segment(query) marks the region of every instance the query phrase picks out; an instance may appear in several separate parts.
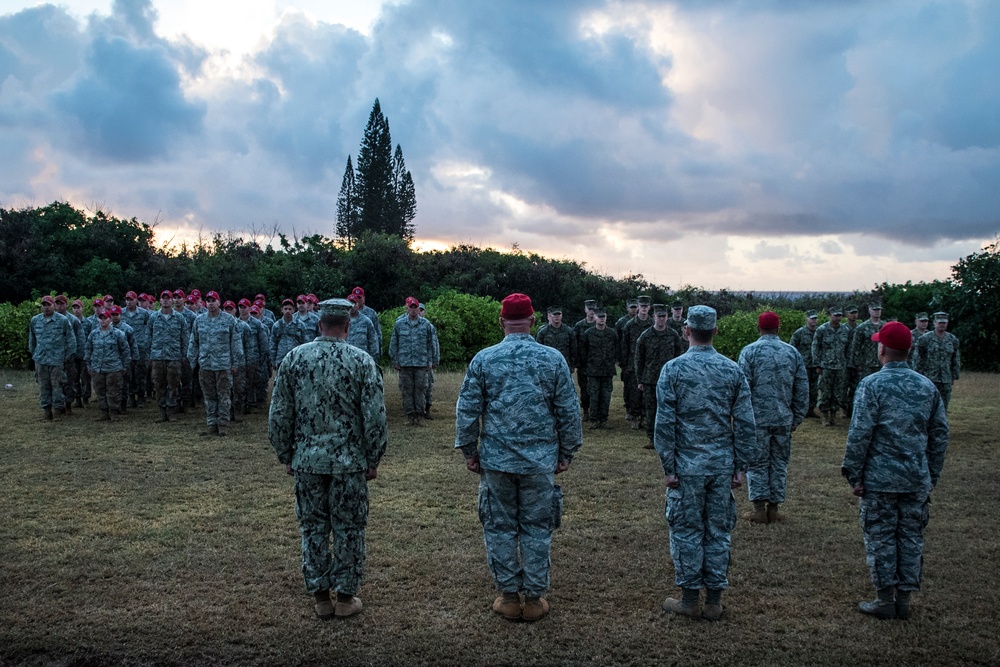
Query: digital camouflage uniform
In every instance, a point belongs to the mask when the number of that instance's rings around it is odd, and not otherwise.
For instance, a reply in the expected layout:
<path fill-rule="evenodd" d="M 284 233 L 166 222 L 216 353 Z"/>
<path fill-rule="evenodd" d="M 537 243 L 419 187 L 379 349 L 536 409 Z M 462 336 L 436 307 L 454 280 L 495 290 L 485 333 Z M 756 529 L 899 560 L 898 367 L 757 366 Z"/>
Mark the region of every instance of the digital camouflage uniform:
<path fill-rule="evenodd" d="M 131 363 L 131 354 L 125 334 L 120 330 L 112 326 L 105 332 L 98 327 L 93 330 L 88 338 L 84 356 L 84 360 L 90 372 L 100 410 L 118 412 L 120 408 L 120 398 L 124 373 Z"/>
<path fill-rule="evenodd" d="M 950 403 L 953 382 L 960 378 L 960 352 L 959 339 L 949 332 L 945 332 L 940 338 L 932 329 L 917 340 L 917 349 L 914 355 L 915 370 L 932 381 L 944 400 L 944 404 L 946 411 Z"/>
<path fill-rule="evenodd" d="M 122 320 L 132 328 L 139 356 L 133 362 L 129 379 L 130 395 L 135 399 L 136 403 L 144 401 L 147 392 L 146 381 L 146 371 L 149 364 L 151 344 L 148 331 L 148 322 L 151 312 L 143 308 L 136 307 L 134 311 L 123 309 Z"/>
<path fill-rule="evenodd" d="M 551 537 L 560 517 L 561 491 L 554 484 L 554 472 L 559 461 L 570 462 L 582 443 L 580 414 L 572 378 L 563 356 L 554 349 L 539 344 L 528 334 L 508 334 L 500 343 L 478 352 L 467 369 L 456 407 L 456 445 L 468 459 L 478 453 L 482 474 L 479 491 L 479 516 L 483 525 L 487 561 L 498 590 L 503 593 L 523 592 L 528 597 L 541 597 L 549 589 Z"/>
<path fill-rule="evenodd" d="M 756 449 L 755 423 L 748 381 L 737 364 L 717 352 L 712 345 L 691 344 L 687 352 L 664 365 L 657 383 L 657 410 L 654 441 L 665 475 L 676 475 L 680 482 L 679 488 L 668 488 L 666 512 L 676 584 L 683 589 L 727 589 L 731 547 L 731 532 L 736 522 L 736 503 L 731 486 L 734 473 L 746 471 Z"/>
<path fill-rule="evenodd" d="M 792 345 L 782 342 L 777 335 L 765 334 L 742 350 L 738 362 L 748 381 L 755 419 L 757 448 L 747 471 L 749 501 L 781 504 L 785 499 L 788 465 L 791 447 L 791 433 L 804 419 L 808 408 L 809 390 L 805 364 L 800 353 Z"/>
<path fill-rule="evenodd" d="M 829 321 L 817 327 L 814 335 L 811 350 L 813 361 L 821 370 L 818 386 L 817 408 L 824 413 L 834 412 L 838 409 L 846 409 L 847 381 L 847 350 L 849 331 L 843 324 L 836 328 L 832 327 Z"/>
<path fill-rule="evenodd" d="M 359 312 L 369 318 L 374 328 L 377 338 L 377 344 L 378 354 L 373 356 L 377 364 L 381 359 L 382 351 L 384 342 L 382 329 L 378 314 L 374 309 L 366 305 L 361 308 Z"/>
<path fill-rule="evenodd" d="M 881 330 L 885 322 L 873 323 L 870 319 L 859 324 L 853 334 L 849 351 L 850 366 L 855 369 L 857 382 L 864 378 L 878 371 L 881 365 L 878 360 L 877 342 L 871 340 L 871 336 Z"/>
<path fill-rule="evenodd" d="M 206 415 L 206 422 L 210 429 L 215 426 L 222 430 L 229 424 L 232 405 L 232 370 L 243 363 L 243 352 L 242 341 L 237 328 L 237 320 L 232 315 L 221 311 L 214 317 L 206 313 L 197 317 L 190 335 L 187 357 L 193 368 L 197 364 L 199 368 L 199 379 L 203 395 Z"/>
<path fill-rule="evenodd" d="M 842 470 L 852 487 L 864 486 L 864 493 L 860 502 L 860 519 L 863 532 L 867 561 L 873 585 L 879 590 L 895 587 L 899 591 L 919 591 L 922 565 L 923 533 L 928 521 L 930 492 L 937 482 L 942 470 L 949 437 L 949 428 L 943 402 L 933 383 L 909 368 L 905 362 L 887 362 L 880 371 L 862 380 L 858 385 Z"/>
<path fill-rule="evenodd" d="M 584 412 L 584 418 L 589 420 L 590 402 L 590 396 L 587 381 L 587 374 L 579 372 L 577 374 L 577 380 L 579 387 L 579 400 Z M 584 332 L 595 325 L 597 319 L 590 321 L 585 317 L 579 321 L 572 327 L 577 340 L 577 350 L 579 351 L 580 340 Z M 580 361 L 578 356 L 570 366 L 580 369 Z"/>
<path fill-rule="evenodd" d="M 798 350 L 804 361 L 809 384 L 809 398 L 808 415 L 813 416 L 812 412 L 818 402 L 818 383 L 821 369 L 812 357 L 812 343 L 816 329 L 810 330 L 808 326 L 802 326 L 792 334 L 789 343 Z"/>
<path fill-rule="evenodd" d="M 33 316 L 29 322 L 28 339 L 29 352 L 35 363 L 36 376 L 39 386 L 39 406 L 44 409 L 65 409 L 65 395 L 63 389 L 66 362 L 72 359 L 77 350 L 77 338 L 68 317 L 54 311 L 48 318 L 42 313 Z"/>
<path fill-rule="evenodd" d="M 291 321 L 287 321 L 283 318 L 278 319 L 271 327 L 270 342 L 270 349 L 271 365 L 279 367 L 287 353 L 296 347 L 306 342 L 306 333 L 294 316 Z"/>
<path fill-rule="evenodd" d="M 590 394 L 590 419 L 597 424 L 603 424 L 608 420 L 618 348 L 617 335 L 613 329 L 608 327 L 600 329 L 596 326 L 585 331 L 581 337 L 579 346 L 580 366 L 579 372 L 588 375 L 588 390 Z"/>
<path fill-rule="evenodd" d="M 147 325 L 150 347 L 149 357 L 153 373 L 153 380 L 158 404 L 161 410 L 173 411 L 177 409 L 181 394 L 182 365 L 188 345 L 189 330 L 187 318 L 171 309 L 169 314 L 159 311 L 151 313 Z"/>
<path fill-rule="evenodd" d="M 627 411 L 634 421 L 633 428 L 637 428 L 639 423 L 643 421 L 644 410 L 642 397 L 637 388 L 637 382 L 634 375 L 635 363 L 635 349 L 637 341 L 642 334 L 653 326 L 653 315 L 651 310 L 646 319 L 640 319 L 638 315 L 627 323 L 623 328 L 624 336 L 619 347 L 620 354 L 619 363 L 623 369 L 628 369 L 630 383 L 635 389 L 628 392 L 628 402 Z"/>
<path fill-rule="evenodd" d="M 629 400 L 631 396 L 629 388 L 629 384 L 636 385 L 633 368 L 627 369 L 622 368 L 621 376 L 623 387 L 623 406 L 627 413 L 629 406 Z M 627 312 L 614 323 L 614 329 L 618 338 L 619 348 L 624 340 L 624 327 L 636 314 Z M 636 300 L 631 300 L 627 302 L 627 309 L 635 309 L 639 306 Z M 621 359 L 621 350 L 619 349 L 616 359 Z"/>
<path fill-rule="evenodd" d="M 119 399 L 121 413 L 125 413 L 129 396 L 132 392 L 134 380 L 133 375 L 135 367 L 139 362 L 139 349 L 134 330 L 131 326 L 121 319 L 118 323 L 113 323 L 112 327 L 122 331 L 126 338 L 130 351 L 130 362 L 123 372 Z"/>
<path fill-rule="evenodd" d="M 647 328 L 637 340 L 634 360 L 634 370 L 637 383 L 643 385 L 642 397 L 644 409 L 646 434 L 652 443 L 654 436 L 656 409 L 656 385 L 664 364 L 683 353 L 682 338 L 668 325 L 663 332 L 658 331 L 653 327 Z"/>
<path fill-rule="evenodd" d="M 81 320 L 71 313 L 60 313 L 66 317 L 72 328 L 74 338 L 76 342 L 76 352 L 64 363 L 64 379 L 62 387 L 66 405 L 69 406 L 76 398 L 78 403 L 82 404 L 82 393 L 80 393 L 80 370 L 86 343 L 86 338 L 84 334 L 84 328 Z"/>
<path fill-rule="evenodd" d="M 301 534 L 302 570 L 306 589 L 311 593 L 327 590 L 349 595 L 357 593 L 363 574 L 365 555 L 365 531 L 368 515 L 368 490 L 366 471 L 377 468 L 387 446 L 387 429 L 382 380 L 372 357 L 336 337 L 321 337 L 289 352 L 276 375 L 269 415 L 269 439 L 280 463 L 291 465 L 295 475 L 295 506 Z M 331 554 L 330 533 L 334 535 Z"/>
<path fill-rule="evenodd" d="M 399 370 L 398 382 L 402 397 L 404 412 L 411 417 L 425 414 L 427 401 L 426 396 L 428 368 L 434 364 L 434 335 L 430 321 L 419 316 L 411 320 L 407 315 L 401 315 L 395 322 L 390 341 L 389 354 L 392 365 Z"/>
<path fill-rule="evenodd" d="M 347 342 L 352 345 L 360 349 L 365 351 L 377 361 L 380 356 L 379 340 L 375 329 L 370 319 L 359 312 L 359 313 L 351 318 L 348 334 Z"/>
<path fill-rule="evenodd" d="M 563 323 L 558 328 L 547 324 L 539 328 L 535 336 L 536 341 L 543 345 L 554 348 L 561 353 L 572 371 L 575 367 L 578 359 L 578 342 L 577 335 L 571 327 Z"/>

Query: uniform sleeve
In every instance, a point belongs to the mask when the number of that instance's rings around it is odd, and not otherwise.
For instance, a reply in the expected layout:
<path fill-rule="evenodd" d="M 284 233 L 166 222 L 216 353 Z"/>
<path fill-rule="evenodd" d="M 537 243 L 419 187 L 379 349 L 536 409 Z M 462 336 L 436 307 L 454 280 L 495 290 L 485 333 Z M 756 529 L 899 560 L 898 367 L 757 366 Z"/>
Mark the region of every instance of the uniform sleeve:
<path fill-rule="evenodd" d="M 570 349 L 569 362 L 571 365 L 571 370 L 572 372 L 573 365 L 577 364 L 578 356 L 578 344 L 579 342 L 574 332 L 569 336 L 570 344 Z"/>
<path fill-rule="evenodd" d="M 277 456 L 279 462 L 286 465 L 290 464 L 294 455 L 295 447 L 295 405 L 294 394 L 291 386 L 293 381 L 291 368 L 292 364 L 283 363 L 279 368 L 275 378 L 268 419 L 268 433 L 269 441 Z"/>
<path fill-rule="evenodd" d="M 365 380 L 361 389 L 361 411 L 364 427 L 364 439 L 367 468 L 377 468 L 387 448 L 387 427 L 382 378 L 375 366 L 374 361 L 366 359 L 365 370 Z"/>
<path fill-rule="evenodd" d="M 192 330 L 188 346 L 187 355 L 190 364 L 192 368 L 197 365 L 199 350 L 200 337 L 199 334 L 199 328 L 196 321 L 192 323 Z"/>
<path fill-rule="evenodd" d="M 582 423 L 578 398 L 569 368 L 560 354 L 560 362 L 555 388 L 555 398 L 553 406 L 556 430 L 559 442 L 558 461 L 571 462 L 576 452 L 582 445 Z"/>
<path fill-rule="evenodd" d="M 928 424 L 928 438 L 927 457 L 932 486 L 936 486 L 942 470 L 950 435 L 946 411 L 939 393 L 934 392 L 933 401 L 933 406 Z"/>
<path fill-rule="evenodd" d="M 665 475 L 676 474 L 676 403 L 677 399 L 668 365 L 663 366 L 656 386 L 657 404 L 654 431 L 654 445 L 660 457 L 663 470 Z"/>
<path fill-rule="evenodd" d="M 809 389 L 808 376 L 805 364 L 800 354 L 796 351 L 793 358 L 796 363 L 792 391 L 792 413 L 793 417 L 792 426 L 796 427 L 801 424 L 804 420 L 809 407 Z"/>
<path fill-rule="evenodd" d="M 398 351 L 399 343 L 398 328 L 394 325 L 389 347 L 389 353 L 391 365 L 396 366 L 397 364 Z"/>
<path fill-rule="evenodd" d="M 37 340 L 35 332 L 35 322 L 33 317 L 29 322 L 28 333 L 28 342 L 29 354 L 33 357 L 35 351 L 37 347 Z"/>
<path fill-rule="evenodd" d="M 72 359 L 77 352 L 77 337 L 71 322 L 66 317 L 65 322 L 65 359 L 68 360 Z"/>
<path fill-rule="evenodd" d="M 732 412 L 734 435 L 734 472 L 745 472 L 757 449 L 756 427 L 749 385 L 746 376 L 740 371 L 737 383 L 737 389 Z"/>
<path fill-rule="evenodd" d="M 117 343 L 119 355 L 124 368 L 127 370 L 131 362 L 131 351 L 125 334 L 118 330 L 115 336 Z"/>
<path fill-rule="evenodd" d="M 811 355 L 814 366 L 822 366 L 821 350 L 821 346 L 823 335 L 821 328 L 817 328 L 814 334 L 811 344 Z"/>
<path fill-rule="evenodd" d="M 960 375 L 960 343 L 956 336 L 954 339 L 954 346 L 955 350 L 951 362 L 951 372 L 952 380 L 958 380 Z"/>
<path fill-rule="evenodd" d="M 281 333 L 279 328 L 279 324 L 276 320 L 271 326 L 270 347 L 270 361 L 272 366 L 277 366 L 277 355 L 278 345 L 281 337 Z"/>
<path fill-rule="evenodd" d="M 245 365 L 244 349 L 242 341 L 242 336 L 234 319 L 230 326 L 230 357 L 232 366 L 241 366 Z"/>
<path fill-rule="evenodd" d="M 478 445 L 480 430 L 480 419 L 485 409 L 485 387 L 481 373 L 482 369 L 479 362 L 474 358 L 467 369 L 456 406 L 456 437 L 455 448 Z"/>
<path fill-rule="evenodd" d="M 878 416 L 878 407 L 875 403 L 874 398 L 868 390 L 868 383 L 863 381 L 857 387 L 841 473 L 853 487 L 862 485 L 869 449 L 871 445 Z"/>

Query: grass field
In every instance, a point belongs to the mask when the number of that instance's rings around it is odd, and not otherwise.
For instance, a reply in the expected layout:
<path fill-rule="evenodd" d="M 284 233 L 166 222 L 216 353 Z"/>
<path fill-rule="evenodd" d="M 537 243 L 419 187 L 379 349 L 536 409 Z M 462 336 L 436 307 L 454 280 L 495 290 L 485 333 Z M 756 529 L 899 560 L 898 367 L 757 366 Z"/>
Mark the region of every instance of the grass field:
<path fill-rule="evenodd" d="M 372 488 L 363 614 L 353 619 L 322 622 L 315 618 L 300 576 L 298 535 L 292 506 L 292 484 L 267 443 L 265 415 L 251 415 L 226 438 L 197 438 L 204 414 L 199 410 L 172 424 L 155 424 L 156 408 L 133 410 L 119 423 L 95 423 L 93 407 L 51 424 L 41 422 L 35 387 L 28 373 L 0 372 L 13 389 L 0 389 L 0 414 L 5 425 L 0 447 L 0 665 L 370 664 L 375 665 L 593 664 L 598 665 L 1000 665 L 997 573 L 1000 568 L 1000 437 L 998 431 L 1000 376 L 968 374 L 956 385 L 951 414 L 952 440 L 928 527 L 923 591 L 914 596 L 912 620 L 881 622 L 856 613 L 855 604 L 871 596 L 855 502 L 839 475 L 846 425 L 829 429 L 810 419 L 794 436 L 786 521 L 766 527 L 740 522 L 734 533 L 732 566 L 723 619 L 717 624 L 664 615 L 659 602 L 675 591 L 667 547 L 662 476 L 655 453 L 641 448 L 645 437 L 626 428 L 617 380 L 610 431 L 584 431 L 585 444 L 570 470 L 558 479 L 566 491 L 566 514 L 553 542 L 552 614 L 538 624 L 509 623 L 489 611 L 493 593 L 475 509 L 477 480 L 453 449 L 453 408 L 461 374 L 438 373 L 434 415 L 426 428 L 406 427 L 393 374 L 386 374 L 391 444 Z M 749 507 L 744 487 L 737 492 L 741 512 Z"/>

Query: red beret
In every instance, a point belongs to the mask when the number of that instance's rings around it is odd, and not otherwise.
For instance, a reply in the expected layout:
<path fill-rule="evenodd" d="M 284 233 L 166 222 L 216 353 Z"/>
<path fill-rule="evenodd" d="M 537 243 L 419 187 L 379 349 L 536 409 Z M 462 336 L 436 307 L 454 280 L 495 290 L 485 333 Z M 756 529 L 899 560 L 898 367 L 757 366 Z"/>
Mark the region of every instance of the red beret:
<path fill-rule="evenodd" d="M 527 319 L 534 316 L 534 309 L 530 299 L 527 295 L 519 293 L 514 293 L 504 298 L 502 302 L 501 317 L 506 320 L 520 320 Z"/>
<path fill-rule="evenodd" d="M 778 329 L 780 326 L 780 318 L 775 312 L 769 311 L 765 311 L 759 315 L 758 322 L 758 327 L 765 330 L 774 329 Z"/>

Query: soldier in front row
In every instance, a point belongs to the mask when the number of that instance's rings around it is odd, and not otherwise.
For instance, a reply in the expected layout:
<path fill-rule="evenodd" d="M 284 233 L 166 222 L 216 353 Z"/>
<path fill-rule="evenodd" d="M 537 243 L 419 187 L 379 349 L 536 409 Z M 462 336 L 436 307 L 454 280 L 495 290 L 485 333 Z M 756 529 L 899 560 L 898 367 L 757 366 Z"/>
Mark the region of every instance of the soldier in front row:
<path fill-rule="evenodd" d="M 809 403 L 806 417 L 816 418 L 818 416 L 815 411 L 818 397 L 818 382 L 821 368 L 813 359 L 812 352 L 812 341 L 817 328 L 818 314 L 816 310 L 807 310 L 805 324 L 794 332 L 788 342 L 798 350 L 804 361 L 806 368 L 809 385 Z"/>
<path fill-rule="evenodd" d="M 838 409 L 847 410 L 847 355 L 850 332 L 841 322 L 843 311 L 838 307 L 830 307 L 830 320 L 817 328 L 813 338 L 811 349 L 813 360 L 822 370 L 819 380 L 817 406 L 823 417 L 824 426 L 835 426 L 835 416 Z"/>
<path fill-rule="evenodd" d="M 578 359 L 578 343 L 577 336 L 573 329 L 563 323 L 563 311 L 561 306 L 550 306 L 547 310 L 547 323 L 538 329 L 535 335 L 535 339 L 539 343 L 558 350 L 563 356 L 572 374 Z"/>
<path fill-rule="evenodd" d="M 934 384 L 909 368 L 906 359 L 912 338 L 909 329 L 900 322 L 889 322 L 871 337 L 877 343 L 882 369 L 859 382 L 842 468 L 842 473 L 860 500 L 860 517 L 871 580 L 877 592 L 877 599 L 859 603 L 859 611 L 883 619 L 909 619 L 911 592 L 919 590 L 922 571 L 923 533 L 929 518 L 930 493 L 940 478 L 949 437 L 949 429 L 944 405 Z"/>
<path fill-rule="evenodd" d="M 615 365 L 619 347 L 616 332 L 607 325 L 607 313 L 601 305 L 595 309 L 595 326 L 586 330 L 581 337 L 579 346 L 580 366 L 580 373 L 587 375 L 587 384 L 590 395 L 590 429 L 601 429 L 606 427 L 608 418 L 615 374 Z"/>
<path fill-rule="evenodd" d="M 916 370 L 934 383 L 943 398 L 945 409 L 949 407 L 952 391 L 952 384 L 958 380 L 960 375 L 960 351 L 958 338 L 947 331 L 948 321 L 948 313 L 937 311 L 934 315 L 934 330 L 920 337 L 917 342 L 917 349 L 914 355 Z"/>
<path fill-rule="evenodd" d="M 667 322 L 667 310 L 664 304 L 653 304 L 653 326 L 645 330 L 637 339 L 634 357 L 634 375 L 637 389 L 640 393 L 644 410 L 644 422 L 648 441 L 644 448 L 654 449 L 654 433 L 656 409 L 656 385 L 663 367 L 667 362 L 682 354 L 685 350 L 682 337 Z"/>
<path fill-rule="evenodd" d="M 64 414 L 66 410 L 66 402 L 63 387 L 66 361 L 71 361 L 77 350 L 77 338 L 67 317 L 56 312 L 54 299 L 50 295 L 41 298 L 41 313 L 32 317 L 29 323 L 28 338 L 29 352 L 35 364 L 35 372 L 39 387 L 39 403 L 46 420 L 54 420 L 54 412 Z"/>

